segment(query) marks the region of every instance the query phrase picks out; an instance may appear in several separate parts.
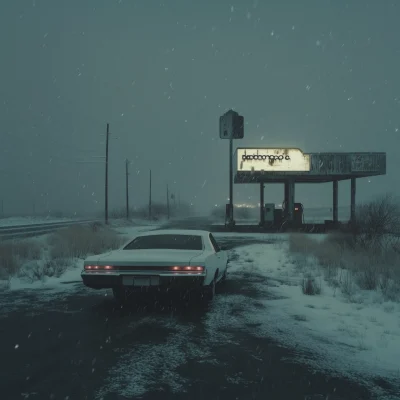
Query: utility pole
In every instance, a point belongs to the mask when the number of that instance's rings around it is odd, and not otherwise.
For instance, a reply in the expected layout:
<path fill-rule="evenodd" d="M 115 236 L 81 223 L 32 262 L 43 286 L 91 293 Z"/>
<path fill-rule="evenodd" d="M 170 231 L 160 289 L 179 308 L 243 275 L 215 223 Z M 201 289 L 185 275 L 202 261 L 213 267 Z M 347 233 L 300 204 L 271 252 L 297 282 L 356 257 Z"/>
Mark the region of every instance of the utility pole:
<path fill-rule="evenodd" d="M 152 174 L 150 169 L 149 186 L 149 218 L 151 221 L 152 215 Z"/>
<path fill-rule="evenodd" d="M 5 200 L 1 199 L 1 216 L 3 219 L 4 215 L 4 201 Z"/>
<path fill-rule="evenodd" d="M 36 214 L 35 205 L 35 201 L 33 201 L 33 213 L 34 217 Z"/>
<path fill-rule="evenodd" d="M 129 165 L 129 161 L 130 160 L 126 159 L 126 174 L 125 172 L 126 178 L 126 217 L 129 221 L 129 188 L 128 184 L 129 168 L 128 170 Z"/>
<path fill-rule="evenodd" d="M 169 192 L 168 183 L 167 185 L 167 218 L 169 221 L 170 217 L 170 209 L 169 196 Z"/>
<path fill-rule="evenodd" d="M 107 123 L 106 138 L 106 152 L 105 171 L 105 224 L 108 224 L 108 162 L 109 144 L 109 133 L 110 135 L 109 128 L 109 123 Z"/>

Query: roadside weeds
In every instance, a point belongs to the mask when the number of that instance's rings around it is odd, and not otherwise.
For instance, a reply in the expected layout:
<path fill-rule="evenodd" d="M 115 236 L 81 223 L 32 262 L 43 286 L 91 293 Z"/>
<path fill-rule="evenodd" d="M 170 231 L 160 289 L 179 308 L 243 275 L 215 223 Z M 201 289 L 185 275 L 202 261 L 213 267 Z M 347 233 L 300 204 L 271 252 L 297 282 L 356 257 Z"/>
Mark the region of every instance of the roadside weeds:
<path fill-rule="evenodd" d="M 356 302 L 358 293 L 362 290 L 380 292 L 384 299 L 388 301 L 400 301 L 400 252 L 397 248 L 397 244 L 393 243 L 383 249 L 371 245 L 367 247 L 355 246 L 349 246 L 346 242 L 348 238 L 342 234 L 330 234 L 320 241 L 303 234 L 294 234 L 289 237 L 289 250 L 297 267 L 304 277 L 301 283 L 303 293 L 309 295 L 316 295 L 321 293 L 317 280 L 320 276 L 333 288 L 340 291 L 350 302 Z"/>
<path fill-rule="evenodd" d="M 0 281 L 4 282 L 0 285 L 5 288 L 9 288 L 11 278 L 18 277 L 33 282 L 43 280 L 47 277 L 59 277 L 78 259 L 83 259 L 89 255 L 99 254 L 108 250 L 112 250 L 121 246 L 123 242 L 123 238 L 114 230 L 100 223 L 95 223 L 86 225 L 73 225 L 59 230 L 47 236 L 45 241 L 41 238 L 35 238 L 15 240 L 10 240 L 0 243 Z"/>

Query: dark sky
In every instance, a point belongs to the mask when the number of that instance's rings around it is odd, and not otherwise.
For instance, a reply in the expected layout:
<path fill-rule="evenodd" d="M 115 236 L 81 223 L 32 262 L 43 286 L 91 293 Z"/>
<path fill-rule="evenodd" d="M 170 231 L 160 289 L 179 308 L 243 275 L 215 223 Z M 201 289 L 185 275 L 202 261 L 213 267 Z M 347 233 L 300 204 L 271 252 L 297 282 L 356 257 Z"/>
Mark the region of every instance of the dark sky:
<path fill-rule="evenodd" d="M 165 201 L 165 184 L 201 211 L 226 202 L 228 191 L 228 143 L 218 138 L 218 117 L 231 107 L 246 117 L 245 139 L 236 142 L 236 146 L 294 146 L 307 152 L 330 151 L 386 151 L 388 160 L 387 176 L 358 180 L 357 200 L 366 200 L 388 191 L 400 194 L 398 173 L 400 166 L 400 5 L 397 1 L 347 0 L 277 0 L 273 1 L 181 0 L 0 0 L 0 39 L 1 43 L 0 84 L 1 157 L 0 162 L 1 196 L 6 213 L 27 213 L 35 201 L 37 212 L 47 209 L 83 212 L 103 209 L 104 145 L 106 123 L 110 122 L 110 207 L 124 207 L 124 159 L 131 159 L 131 198 L 135 205 L 145 204 L 148 198 L 148 172 L 153 169 L 154 201 Z M 331 184 L 315 186 L 299 186 L 296 195 L 306 206 L 331 205 Z M 256 185 L 234 185 L 234 202 L 257 202 L 259 189 Z M 283 188 L 278 185 L 266 187 L 266 202 L 283 200 Z M 339 184 L 341 206 L 349 204 L 349 182 Z"/>

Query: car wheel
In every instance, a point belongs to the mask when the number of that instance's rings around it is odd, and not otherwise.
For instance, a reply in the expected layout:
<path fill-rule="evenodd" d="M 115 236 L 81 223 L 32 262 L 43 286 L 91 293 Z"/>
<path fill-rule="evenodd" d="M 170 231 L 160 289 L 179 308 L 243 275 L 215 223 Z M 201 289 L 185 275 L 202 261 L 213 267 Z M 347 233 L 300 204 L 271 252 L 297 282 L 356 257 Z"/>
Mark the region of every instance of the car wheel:
<path fill-rule="evenodd" d="M 203 292 L 203 297 L 206 303 L 208 303 L 212 301 L 214 299 L 216 291 L 216 277 L 214 277 L 214 278 L 208 287 L 207 286 Z"/>
<path fill-rule="evenodd" d="M 223 274 L 221 278 L 221 283 L 226 281 L 227 277 L 227 264 Z"/>
<path fill-rule="evenodd" d="M 115 287 L 112 289 L 114 298 L 120 304 L 125 302 L 127 297 L 125 288 L 123 287 Z"/>

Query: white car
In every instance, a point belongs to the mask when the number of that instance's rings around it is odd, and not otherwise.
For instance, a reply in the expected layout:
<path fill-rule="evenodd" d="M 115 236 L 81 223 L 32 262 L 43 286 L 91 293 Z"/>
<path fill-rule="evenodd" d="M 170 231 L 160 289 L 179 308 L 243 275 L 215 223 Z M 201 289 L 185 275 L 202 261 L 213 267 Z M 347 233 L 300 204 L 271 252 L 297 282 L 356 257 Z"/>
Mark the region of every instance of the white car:
<path fill-rule="evenodd" d="M 228 258 L 226 251 L 219 247 L 211 232 L 200 230 L 155 230 L 146 233 L 142 233 L 120 249 L 87 258 L 84 262 L 84 269 L 81 274 L 85 286 L 96 289 L 111 288 L 117 301 L 124 301 L 129 293 L 146 290 L 179 290 L 196 290 L 203 293 L 207 301 L 212 300 L 215 295 L 216 284 L 226 279 Z"/>

